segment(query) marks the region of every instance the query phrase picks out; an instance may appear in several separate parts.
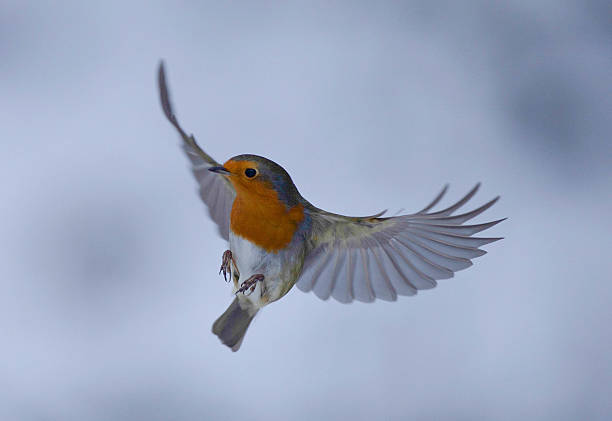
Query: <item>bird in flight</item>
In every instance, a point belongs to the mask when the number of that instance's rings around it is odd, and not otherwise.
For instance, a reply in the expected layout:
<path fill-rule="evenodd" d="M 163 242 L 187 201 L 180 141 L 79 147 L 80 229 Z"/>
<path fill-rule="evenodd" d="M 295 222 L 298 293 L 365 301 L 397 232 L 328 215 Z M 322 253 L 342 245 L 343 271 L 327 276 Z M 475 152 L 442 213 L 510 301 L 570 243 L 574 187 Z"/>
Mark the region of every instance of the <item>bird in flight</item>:
<path fill-rule="evenodd" d="M 486 253 L 478 247 L 502 239 L 471 236 L 497 224 L 505 219 L 473 225 L 462 225 L 492 206 L 499 196 L 471 211 L 459 214 L 454 213 L 470 200 L 479 188 L 479 183 L 456 203 L 442 210 L 432 211 L 447 191 L 447 185 L 423 210 L 407 215 L 383 217 L 384 212 L 372 216 L 358 217 L 344 216 L 319 209 L 302 197 L 288 173 L 279 165 L 264 157 L 248 154 L 234 156 L 221 165 L 200 148 L 192 134 L 188 135 L 179 124 L 171 106 L 163 62 L 159 65 L 158 78 L 161 103 L 164 114 L 181 136 L 183 149 L 190 161 L 192 171 L 199 185 L 199 192 L 222 237 L 229 242 L 229 249 L 223 253 L 220 273 L 231 283 L 235 297 L 229 307 L 213 324 L 212 331 L 233 351 L 239 350 L 247 329 L 259 309 L 283 297 L 296 284 L 301 291 L 312 291 L 323 301 L 331 297 L 344 304 L 354 301 L 371 302 L 377 299 L 395 301 L 398 295 L 414 295 L 420 290 L 434 288 L 439 279 L 451 278 L 455 272 L 472 266 L 471 260 Z"/>

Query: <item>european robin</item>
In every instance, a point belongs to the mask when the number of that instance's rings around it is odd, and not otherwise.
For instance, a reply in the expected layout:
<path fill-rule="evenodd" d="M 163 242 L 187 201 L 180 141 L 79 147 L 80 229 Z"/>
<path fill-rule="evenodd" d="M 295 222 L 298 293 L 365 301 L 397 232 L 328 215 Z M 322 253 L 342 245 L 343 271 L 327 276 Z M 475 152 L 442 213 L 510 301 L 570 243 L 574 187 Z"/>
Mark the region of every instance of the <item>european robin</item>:
<path fill-rule="evenodd" d="M 166 117 L 180 134 L 203 200 L 222 237 L 229 241 L 229 249 L 223 253 L 220 273 L 230 278 L 235 298 L 228 308 L 213 324 L 212 331 L 233 351 L 239 350 L 247 329 L 258 310 L 282 297 L 296 284 L 304 292 L 312 291 L 323 301 L 331 297 L 344 304 L 354 301 L 371 302 L 377 299 L 395 301 L 398 295 L 415 295 L 418 290 L 434 288 L 437 280 L 451 278 L 455 272 L 473 265 L 470 260 L 487 253 L 478 247 L 502 239 L 471 236 L 497 224 L 504 219 L 473 225 L 462 225 L 492 206 L 500 197 L 495 198 L 474 210 L 457 215 L 453 214 L 475 195 L 479 184 L 452 206 L 438 211 L 431 211 L 447 191 L 447 185 L 425 208 L 413 214 L 383 217 L 384 212 L 372 216 L 352 217 L 331 213 L 316 207 L 301 196 L 288 173 L 279 165 L 264 157 L 248 154 L 234 156 L 221 165 L 201 149 L 192 135 L 187 135 L 179 124 L 171 107 L 163 63 L 159 66 L 158 79 L 162 107 Z"/>

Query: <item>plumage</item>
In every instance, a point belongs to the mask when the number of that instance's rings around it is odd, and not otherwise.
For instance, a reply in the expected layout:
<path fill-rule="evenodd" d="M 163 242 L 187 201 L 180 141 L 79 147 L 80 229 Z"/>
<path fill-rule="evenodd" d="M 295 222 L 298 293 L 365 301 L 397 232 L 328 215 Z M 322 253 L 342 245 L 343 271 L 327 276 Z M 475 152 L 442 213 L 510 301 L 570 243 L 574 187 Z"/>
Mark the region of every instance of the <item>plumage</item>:
<path fill-rule="evenodd" d="M 170 122 L 178 131 L 183 141 L 182 147 L 190 161 L 193 173 L 199 184 L 199 192 L 200 196 L 208 208 L 210 216 L 217 225 L 220 234 L 224 239 L 229 240 L 229 211 L 235 197 L 235 191 L 228 180 L 211 173 L 208 169 L 220 165 L 200 148 L 192 135 L 187 135 L 180 126 L 176 117 L 173 112 L 165 79 L 164 65 L 160 65 L 158 75 L 158 83 L 162 108 L 165 115 Z"/>
<path fill-rule="evenodd" d="M 420 290 L 435 288 L 438 280 L 452 278 L 455 272 L 471 267 L 473 259 L 486 253 L 481 247 L 502 238 L 472 236 L 499 223 L 504 219 L 475 224 L 465 224 L 498 202 L 497 197 L 470 211 L 457 213 L 477 192 L 481 184 L 476 184 L 468 193 L 452 205 L 437 211 L 433 211 L 448 191 L 448 184 L 424 209 L 412 214 L 384 217 L 384 212 L 367 217 L 350 217 L 325 211 L 314 206 L 301 196 L 287 172 L 275 162 L 256 155 L 238 155 L 220 165 L 200 148 L 192 135 L 187 136 L 178 123 L 170 104 L 163 66 L 159 68 L 159 84 L 162 107 L 166 116 L 180 134 L 202 197 L 223 238 L 229 240 L 233 261 L 233 292 L 241 291 L 240 282 L 262 274 L 262 280 L 247 286 L 252 295 L 237 293 L 237 299 L 215 323 L 213 330 L 232 350 L 237 350 L 253 315 L 262 307 L 284 296 L 297 283 L 299 290 L 313 293 L 324 301 L 331 297 L 344 304 L 354 301 L 371 302 L 376 300 L 395 301 L 397 297 L 415 295 Z M 235 329 L 231 327 L 232 322 L 240 325 Z"/>
<path fill-rule="evenodd" d="M 296 202 L 286 203 L 280 198 L 271 181 L 267 180 L 264 173 L 254 179 L 250 179 L 245 176 L 234 176 L 229 178 L 237 194 L 230 213 L 230 228 L 233 233 L 250 241 L 269 252 L 276 252 L 288 246 L 304 217 L 304 207 L 302 203 Z M 258 158 L 254 160 L 237 160 L 231 159 L 223 165 L 233 174 L 241 174 L 248 169 L 259 169 Z"/>
<path fill-rule="evenodd" d="M 472 265 L 471 259 L 482 255 L 486 252 L 477 247 L 495 241 L 500 238 L 479 238 L 470 236 L 495 225 L 503 220 L 480 224 L 461 225 L 483 212 L 495 203 L 498 197 L 472 211 L 454 216 L 450 216 L 475 195 L 480 185 L 476 185 L 470 192 L 452 206 L 437 212 L 427 212 L 441 200 L 447 188 L 422 210 L 414 214 L 383 218 L 362 218 L 346 217 L 321 211 L 313 214 L 314 239 L 306 259 L 303 272 L 297 283 L 298 288 L 305 292 L 312 291 L 323 300 L 330 297 L 326 286 L 330 279 L 334 279 L 336 283 L 334 291 L 339 291 L 331 296 L 341 302 L 349 302 L 353 300 L 368 302 L 378 299 L 393 301 L 399 295 L 414 295 L 418 290 L 432 288 L 437 285 L 436 280 L 452 278 L 456 272 Z M 350 260 L 347 278 L 334 276 L 338 269 L 322 264 L 335 249 L 357 250 Z M 354 265 L 362 270 L 355 272 Z M 321 281 L 324 287 L 316 286 Z"/>

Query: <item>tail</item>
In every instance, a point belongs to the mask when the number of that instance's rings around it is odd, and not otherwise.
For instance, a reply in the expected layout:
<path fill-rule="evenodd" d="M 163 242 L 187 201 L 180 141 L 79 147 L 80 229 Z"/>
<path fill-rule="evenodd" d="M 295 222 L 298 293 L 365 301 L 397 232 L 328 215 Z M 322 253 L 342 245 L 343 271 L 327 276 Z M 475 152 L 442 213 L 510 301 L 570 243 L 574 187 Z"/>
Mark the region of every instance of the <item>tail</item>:
<path fill-rule="evenodd" d="M 237 297 L 231 304 L 228 308 L 214 323 L 212 328 L 212 332 L 217 335 L 224 344 L 231 348 L 233 352 L 237 351 L 240 347 L 247 329 L 258 310 L 256 309 L 242 308 Z"/>

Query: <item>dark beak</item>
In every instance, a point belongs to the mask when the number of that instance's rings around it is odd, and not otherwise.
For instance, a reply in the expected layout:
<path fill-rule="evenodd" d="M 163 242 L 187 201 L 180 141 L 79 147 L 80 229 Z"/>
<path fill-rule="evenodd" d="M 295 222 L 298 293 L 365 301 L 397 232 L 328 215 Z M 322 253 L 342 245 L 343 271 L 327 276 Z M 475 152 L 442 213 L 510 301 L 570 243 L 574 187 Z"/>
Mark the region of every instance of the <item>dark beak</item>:
<path fill-rule="evenodd" d="M 225 168 L 221 166 L 216 166 L 218 167 L 214 167 L 208 168 L 209 171 L 222 175 L 231 175 L 230 171 Z"/>

